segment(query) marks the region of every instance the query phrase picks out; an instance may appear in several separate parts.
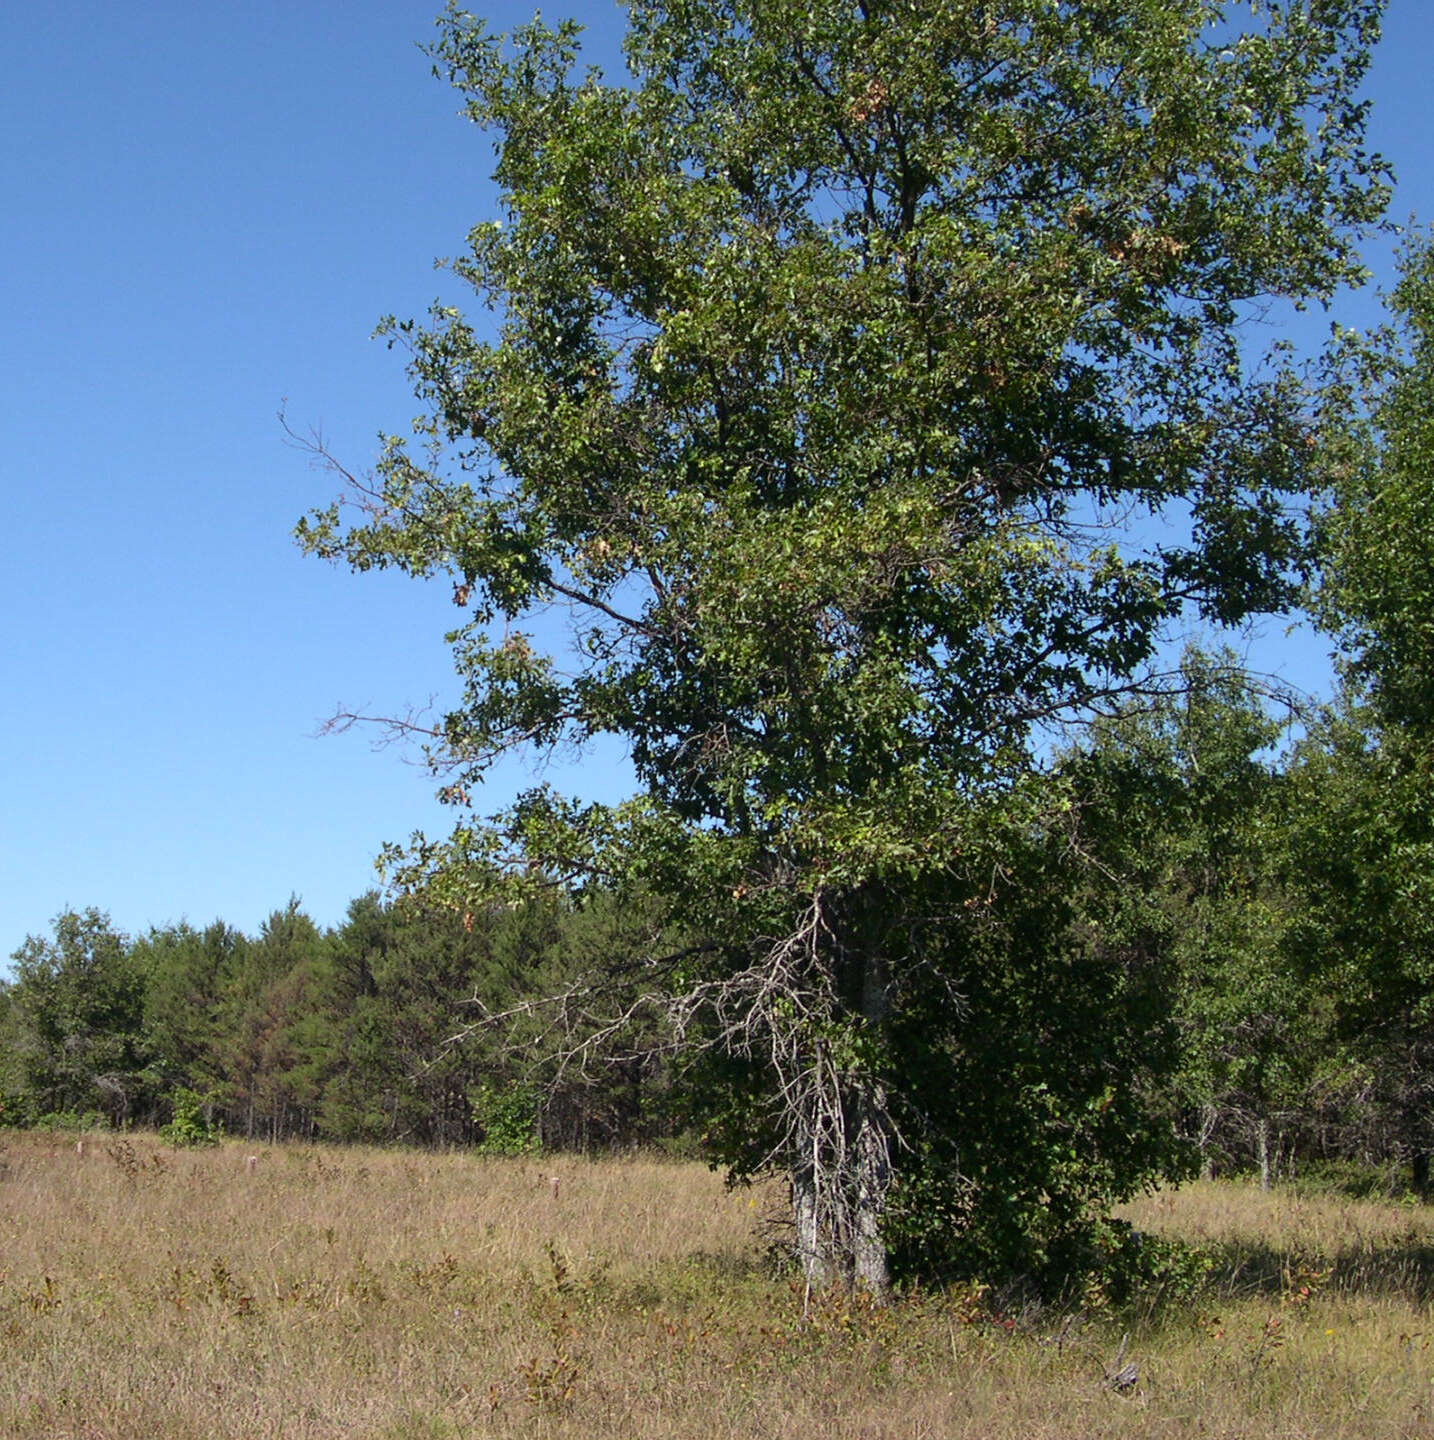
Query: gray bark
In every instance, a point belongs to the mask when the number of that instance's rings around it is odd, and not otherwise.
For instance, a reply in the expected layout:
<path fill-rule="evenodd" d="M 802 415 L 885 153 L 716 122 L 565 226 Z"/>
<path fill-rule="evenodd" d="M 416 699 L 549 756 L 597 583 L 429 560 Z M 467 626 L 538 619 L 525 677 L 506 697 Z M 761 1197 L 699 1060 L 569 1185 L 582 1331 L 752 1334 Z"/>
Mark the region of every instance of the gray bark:
<path fill-rule="evenodd" d="M 791 1178 L 793 1211 L 796 1235 L 797 1253 L 803 1276 L 809 1286 L 818 1287 L 825 1285 L 830 1277 L 830 1270 L 821 1239 L 815 1174 L 810 1167 L 795 1169 Z"/>
<path fill-rule="evenodd" d="M 885 1097 L 884 1087 L 874 1086 L 862 1104 L 863 1112 L 857 1136 L 857 1188 L 853 1241 L 853 1268 L 856 1281 L 877 1294 L 885 1294 L 890 1287 L 887 1247 L 881 1233 L 881 1224 L 890 1183 L 889 1145 L 884 1113 Z"/>
<path fill-rule="evenodd" d="M 1198 1144 L 1201 1157 L 1201 1178 L 1212 1181 L 1215 1177 L 1215 1159 L 1211 1146 L 1211 1141 L 1219 1120 L 1219 1110 L 1214 1104 L 1206 1104 L 1201 1107 L 1201 1131 Z"/>

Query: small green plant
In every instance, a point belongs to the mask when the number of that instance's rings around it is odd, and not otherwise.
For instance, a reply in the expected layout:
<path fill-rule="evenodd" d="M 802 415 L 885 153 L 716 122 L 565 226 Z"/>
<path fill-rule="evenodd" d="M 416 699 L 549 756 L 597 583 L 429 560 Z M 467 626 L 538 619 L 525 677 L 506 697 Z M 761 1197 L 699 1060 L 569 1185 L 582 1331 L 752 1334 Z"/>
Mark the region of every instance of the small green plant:
<path fill-rule="evenodd" d="M 204 1098 L 188 1087 L 179 1087 L 172 1097 L 173 1114 L 170 1122 L 160 1128 L 160 1137 L 168 1143 L 177 1147 L 193 1148 L 218 1144 L 221 1131 L 204 1116 Z"/>
<path fill-rule="evenodd" d="M 486 1082 L 468 1093 L 474 1119 L 483 1133 L 477 1148 L 482 1155 L 527 1156 L 539 1154 L 542 1148 L 538 1130 L 538 1096 L 531 1087 L 515 1083 L 502 1087 Z"/>

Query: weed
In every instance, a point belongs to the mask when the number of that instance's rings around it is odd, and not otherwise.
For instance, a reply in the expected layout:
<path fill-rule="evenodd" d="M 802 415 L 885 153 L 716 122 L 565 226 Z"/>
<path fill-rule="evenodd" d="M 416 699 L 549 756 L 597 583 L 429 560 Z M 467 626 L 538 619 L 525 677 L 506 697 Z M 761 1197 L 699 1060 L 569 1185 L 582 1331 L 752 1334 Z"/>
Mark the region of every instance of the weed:
<path fill-rule="evenodd" d="M 378 1307 L 385 1303 L 387 1296 L 377 1274 L 368 1264 L 363 1255 L 359 1255 L 352 1273 L 345 1281 L 345 1291 L 349 1296 L 360 1304 Z"/>
<path fill-rule="evenodd" d="M 130 1140 L 126 1137 L 106 1146 L 106 1153 L 128 1180 L 135 1180 L 144 1168 L 144 1163 Z"/>
<path fill-rule="evenodd" d="M 252 1291 L 237 1280 L 225 1261 L 216 1257 L 205 1272 L 178 1264 L 171 1266 L 158 1290 L 160 1301 L 180 1314 L 196 1304 L 216 1307 L 236 1317 L 243 1318 L 255 1314 L 255 1299 Z"/>
<path fill-rule="evenodd" d="M 63 1304 L 57 1284 L 51 1276 L 45 1275 L 39 1288 L 31 1287 L 24 1292 L 23 1302 L 33 1312 L 42 1313 L 58 1309 Z"/>
<path fill-rule="evenodd" d="M 1278 1352 L 1285 1344 L 1282 1320 L 1277 1316 L 1268 1314 L 1259 1330 L 1248 1341 L 1249 1378 L 1252 1382 L 1271 1367 Z"/>
<path fill-rule="evenodd" d="M 574 1353 L 572 1343 L 579 1333 L 564 1311 L 554 1321 L 548 1331 L 548 1349 L 545 1355 L 518 1363 L 516 1374 L 525 1399 L 533 1407 L 569 1406 L 575 1397 L 582 1366 Z"/>
<path fill-rule="evenodd" d="M 438 1293 L 447 1289 L 457 1279 L 459 1272 L 459 1264 L 452 1255 L 444 1253 L 440 1260 L 431 1264 L 415 1263 L 409 1268 L 415 1288 L 422 1293 Z"/>
<path fill-rule="evenodd" d="M 568 1264 L 557 1248 L 556 1241 L 550 1238 L 544 1245 L 544 1252 L 549 1263 L 554 1293 L 560 1296 L 566 1295 L 571 1287 Z"/>
<path fill-rule="evenodd" d="M 105 1153 L 128 1181 L 135 1181 L 148 1171 L 162 1175 L 168 1168 L 163 1156 L 158 1152 L 144 1153 L 137 1148 L 128 1136 L 123 1136 L 105 1146 Z"/>
<path fill-rule="evenodd" d="M 233 1314 L 242 1317 L 252 1314 L 254 1309 L 254 1296 L 236 1280 L 226 1263 L 217 1258 L 211 1264 L 209 1278 L 209 1291 L 217 1302 Z"/>

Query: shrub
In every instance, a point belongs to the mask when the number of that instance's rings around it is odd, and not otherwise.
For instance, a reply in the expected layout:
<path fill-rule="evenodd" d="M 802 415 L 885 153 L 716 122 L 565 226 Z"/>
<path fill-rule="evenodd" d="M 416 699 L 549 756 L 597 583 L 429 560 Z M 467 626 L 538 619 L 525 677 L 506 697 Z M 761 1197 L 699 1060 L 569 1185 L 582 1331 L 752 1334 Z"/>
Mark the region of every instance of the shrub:
<path fill-rule="evenodd" d="M 107 1117 L 99 1111 L 90 1110 L 81 1113 L 71 1109 L 48 1112 L 40 1116 L 34 1121 L 33 1128 L 44 1131 L 71 1131 L 90 1132 L 112 1128 Z"/>
<path fill-rule="evenodd" d="M 473 1116 L 482 1133 L 477 1149 L 482 1154 L 512 1156 L 533 1155 L 539 1153 L 542 1147 L 538 1131 L 538 1095 L 529 1087 L 517 1083 L 501 1087 L 485 1082 L 468 1094 Z"/>
<path fill-rule="evenodd" d="M 171 1121 L 160 1128 L 159 1134 L 167 1143 L 179 1147 L 197 1147 L 217 1144 L 221 1131 L 204 1114 L 204 1098 L 191 1089 L 181 1086 L 174 1093 L 172 1100 L 173 1113 Z"/>

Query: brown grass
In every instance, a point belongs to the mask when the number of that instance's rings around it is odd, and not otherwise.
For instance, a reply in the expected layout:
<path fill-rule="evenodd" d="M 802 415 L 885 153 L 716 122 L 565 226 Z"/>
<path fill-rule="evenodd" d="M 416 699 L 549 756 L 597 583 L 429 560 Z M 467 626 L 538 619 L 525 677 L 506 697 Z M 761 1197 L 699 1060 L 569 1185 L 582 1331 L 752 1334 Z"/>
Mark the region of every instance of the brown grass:
<path fill-rule="evenodd" d="M 18 1440 L 315 1440 L 319 1437 L 426 1440 L 495 1435 L 554 1437 L 771 1437 L 894 1440 L 898 1437 L 1378 1437 L 1431 1434 L 1434 1358 L 1426 1299 L 1428 1211 L 1269 1197 L 1235 1186 L 1196 1186 L 1131 1207 L 1139 1226 L 1201 1239 L 1213 1257 L 1202 1299 L 1141 1318 L 1100 1310 L 1003 1316 L 965 1291 L 907 1299 L 883 1310 L 836 1295 L 803 1314 L 800 1290 L 768 1267 L 762 1217 L 775 1195 L 727 1190 L 701 1167 L 637 1159 L 512 1161 L 321 1148 L 172 1150 L 145 1136 L 88 1140 L 85 1155 L 55 1137 L 6 1134 L 0 1143 L 0 1435 Z M 1133 1362 L 1139 1379 L 1121 1392 L 1106 1377 Z"/>

